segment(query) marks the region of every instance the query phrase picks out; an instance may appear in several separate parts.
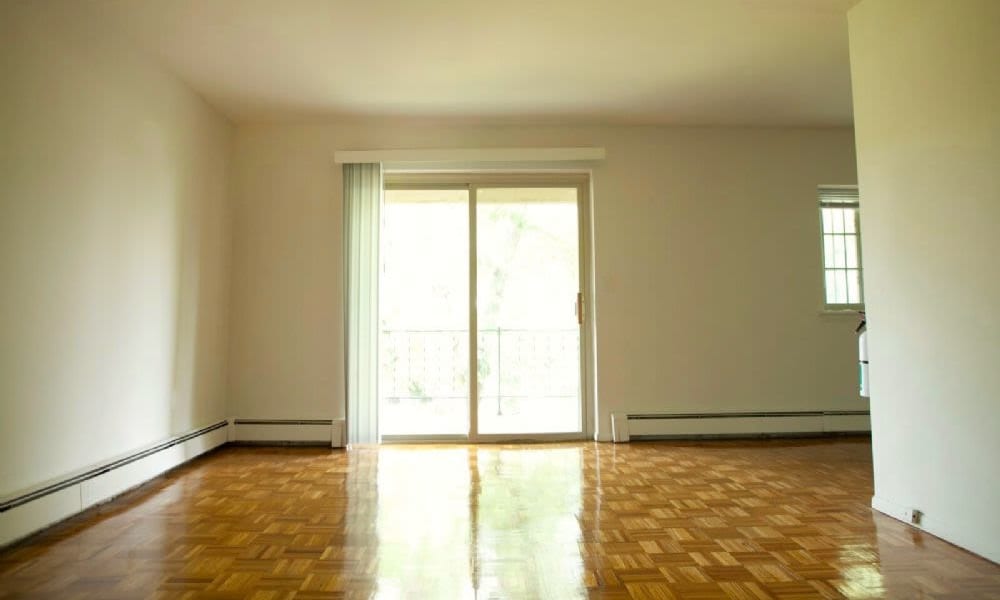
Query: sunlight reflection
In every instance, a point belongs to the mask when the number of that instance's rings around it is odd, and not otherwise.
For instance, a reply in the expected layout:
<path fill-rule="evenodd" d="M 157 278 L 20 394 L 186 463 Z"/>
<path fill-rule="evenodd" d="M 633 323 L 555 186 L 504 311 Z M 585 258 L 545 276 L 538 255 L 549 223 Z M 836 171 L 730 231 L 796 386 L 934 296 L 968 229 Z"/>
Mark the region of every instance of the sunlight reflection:
<path fill-rule="evenodd" d="M 872 598 L 881 598 L 885 596 L 885 586 L 879 565 L 854 565 L 845 567 L 842 572 L 842 582 L 837 586 L 840 592 L 849 598 L 855 599 Z"/>
<path fill-rule="evenodd" d="M 580 529 L 582 453 L 580 448 L 505 449 L 460 447 L 396 448 L 385 447 L 378 450 L 378 507 L 374 526 L 378 540 L 375 599 L 545 598 L 564 599 L 585 597 L 582 560 L 579 549 Z"/>
<path fill-rule="evenodd" d="M 579 447 L 531 450 L 478 449 L 479 493 L 475 504 L 477 531 L 477 589 L 479 598 L 509 597 L 526 598 L 576 598 L 585 596 L 582 561 L 579 550 L 580 528 L 582 455 Z"/>
<path fill-rule="evenodd" d="M 457 448 L 407 449 L 384 448 L 379 450 L 378 471 L 378 506 L 376 530 L 378 541 L 377 588 L 373 597 L 383 599 L 408 598 L 473 598 L 470 552 L 471 533 L 469 508 L 471 483 L 468 448 Z"/>

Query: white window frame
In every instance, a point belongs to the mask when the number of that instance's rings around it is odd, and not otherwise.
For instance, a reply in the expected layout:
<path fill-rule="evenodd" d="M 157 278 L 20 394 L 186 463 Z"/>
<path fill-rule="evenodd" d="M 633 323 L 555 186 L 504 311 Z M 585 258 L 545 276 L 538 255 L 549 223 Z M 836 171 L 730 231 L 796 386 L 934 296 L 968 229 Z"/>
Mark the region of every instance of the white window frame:
<path fill-rule="evenodd" d="M 858 186 L 854 185 L 820 185 L 817 189 L 819 226 L 820 230 L 821 270 L 822 278 L 823 300 L 822 304 L 824 312 L 852 312 L 864 310 L 864 265 L 862 251 Z M 847 266 L 845 257 L 845 267 L 828 267 L 826 237 L 840 235 L 847 237 L 853 234 L 857 259 L 858 285 L 858 302 L 829 302 L 828 273 L 832 271 L 841 271 L 850 272 L 856 269 Z M 854 233 L 842 234 L 826 230 L 823 208 L 854 208 Z"/>
<path fill-rule="evenodd" d="M 596 437 L 596 354 L 594 348 L 595 324 L 591 210 L 591 171 L 563 170 L 539 171 L 414 171 L 386 169 L 382 189 L 432 189 L 463 188 L 469 190 L 469 222 L 470 248 L 476 248 L 477 221 L 476 216 L 478 189 L 494 187 L 576 187 L 578 200 L 580 280 L 583 319 L 580 325 L 581 417 L 580 432 L 492 434 L 479 433 L 478 412 L 478 388 L 475 377 L 470 377 L 470 434 L 450 435 L 380 435 L 380 443 L 448 442 L 475 443 L 497 443 L 517 441 L 532 441 L 547 442 L 580 440 Z M 469 346 L 470 373 L 476 373 L 478 356 L 478 332 L 476 316 L 477 266 L 474 253 L 470 253 L 469 308 L 471 316 Z"/>

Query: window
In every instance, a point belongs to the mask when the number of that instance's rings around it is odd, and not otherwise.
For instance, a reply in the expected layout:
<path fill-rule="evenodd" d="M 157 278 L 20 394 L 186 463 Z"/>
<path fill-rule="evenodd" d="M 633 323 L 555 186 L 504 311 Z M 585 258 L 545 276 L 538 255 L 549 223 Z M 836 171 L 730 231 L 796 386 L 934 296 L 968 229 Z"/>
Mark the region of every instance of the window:
<path fill-rule="evenodd" d="M 861 255 L 858 188 L 854 186 L 820 186 L 818 191 L 823 247 L 825 299 L 825 308 L 829 310 L 859 309 L 863 307 L 862 259 Z"/>

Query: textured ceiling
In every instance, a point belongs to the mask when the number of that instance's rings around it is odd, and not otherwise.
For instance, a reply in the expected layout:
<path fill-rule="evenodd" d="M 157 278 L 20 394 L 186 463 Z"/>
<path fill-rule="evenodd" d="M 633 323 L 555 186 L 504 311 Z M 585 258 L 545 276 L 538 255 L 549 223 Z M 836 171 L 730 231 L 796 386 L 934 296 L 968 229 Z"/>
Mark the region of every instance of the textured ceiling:
<path fill-rule="evenodd" d="M 837 126 L 852 123 L 846 11 L 855 0 L 511 0 L 496 2 L 467 0 L 86 0 L 91 9 L 135 40 L 222 111 L 237 121 L 292 119 L 313 116 L 398 116 L 570 122 Z"/>

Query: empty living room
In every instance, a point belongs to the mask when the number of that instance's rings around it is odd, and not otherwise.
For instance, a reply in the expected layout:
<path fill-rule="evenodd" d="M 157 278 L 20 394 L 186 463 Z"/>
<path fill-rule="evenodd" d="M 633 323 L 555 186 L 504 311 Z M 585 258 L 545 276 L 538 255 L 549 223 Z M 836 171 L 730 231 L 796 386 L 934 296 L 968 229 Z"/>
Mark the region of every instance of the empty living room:
<path fill-rule="evenodd" d="M 617 600 L 996 599 L 1000 591 L 1000 0 L 0 0 L 0 600 L 613 599 Z"/>

